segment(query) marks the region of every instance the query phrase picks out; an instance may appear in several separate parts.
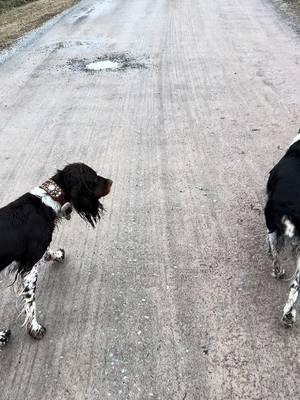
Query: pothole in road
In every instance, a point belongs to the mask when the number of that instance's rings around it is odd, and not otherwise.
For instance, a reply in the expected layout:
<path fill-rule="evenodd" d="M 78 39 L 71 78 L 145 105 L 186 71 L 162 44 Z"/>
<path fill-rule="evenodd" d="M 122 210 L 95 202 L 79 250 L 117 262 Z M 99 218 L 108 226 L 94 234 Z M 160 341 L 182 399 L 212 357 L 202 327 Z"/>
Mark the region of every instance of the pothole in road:
<path fill-rule="evenodd" d="M 105 60 L 107 61 L 99 61 L 90 63 L 86 65 L 86 69 L 92 71 L 97 71 L 111 69 L 116 69 L 120 68 L 121 64 L 117 62 L 113 62 L 109 60 Z"/>
<path fill-rule="evenodd" d="M 73 59 L 68 62 L 68 66 L 73 70 L 77 70 L 95 73 L 101 71 L 123 71 L 129 69 L 145 69 L 149 68 L 149 64 L 148 60 L 146 56 L 140 57 L 134 57 L 126 53 L 114 53 L 108 54 L 96 58 L 92 60 L 82 59 Z"/>

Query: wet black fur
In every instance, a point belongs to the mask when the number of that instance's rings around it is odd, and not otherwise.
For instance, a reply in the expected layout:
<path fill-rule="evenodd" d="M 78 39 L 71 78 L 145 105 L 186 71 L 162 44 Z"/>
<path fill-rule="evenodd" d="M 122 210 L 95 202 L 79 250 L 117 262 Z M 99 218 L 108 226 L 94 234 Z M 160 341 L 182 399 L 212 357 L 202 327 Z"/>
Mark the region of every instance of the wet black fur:
<path fill-rule="evenodd" d="M 291 145 L 283 157 L 271 171 L 267 184 L 267 192 L 268 198 L 265 209 L 266 224 L 270 233 L 276 231 L 279 235 L 283 233 L 284 229 L 284 225 L 282 223 L 282 219 L 285 215 L 295 226 L 297 231 L 294 233 L 298 236 L 300 232 L 300 140 Z"/>
<path fill-rule="evenodd" d="M 42 257 L 51 243 L 52 237 L 56 222 L 57 217 L 54 211 L 49 207 L 43 204 L 40 199 L 30 193 L 26 193 L 15 201 L 0 209 L 0 271 L 5 268 L 14 261 L 18 263 L 18 271 L 29 271 Z M 99 198 L 108 194 L 112 182 L 98 175 L 89 167 L 81 163 L 67 165 L 63 170 L 59 170 L 52 178 L 64 191 L 66 201 L 71 202 L 73 206 L 80 216 L 94 227 L 99 220 L 103 211 L 103 207 L 99 200 Z"/>

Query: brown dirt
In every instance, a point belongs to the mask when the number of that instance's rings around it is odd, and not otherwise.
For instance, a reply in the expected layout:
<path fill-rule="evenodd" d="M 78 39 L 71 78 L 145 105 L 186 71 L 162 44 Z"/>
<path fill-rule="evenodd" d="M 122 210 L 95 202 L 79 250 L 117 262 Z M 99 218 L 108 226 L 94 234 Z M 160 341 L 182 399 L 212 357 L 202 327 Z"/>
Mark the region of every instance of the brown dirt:
<path fill-rule="evenodd" d="M 37 27 L 50 18 L 77 3 L 79 0 L 38 0 L 20 7 L 10 9 L 0 14 L 0 49 L 7 47 L 13 43 L 14 41 L 25 33 Z"/>

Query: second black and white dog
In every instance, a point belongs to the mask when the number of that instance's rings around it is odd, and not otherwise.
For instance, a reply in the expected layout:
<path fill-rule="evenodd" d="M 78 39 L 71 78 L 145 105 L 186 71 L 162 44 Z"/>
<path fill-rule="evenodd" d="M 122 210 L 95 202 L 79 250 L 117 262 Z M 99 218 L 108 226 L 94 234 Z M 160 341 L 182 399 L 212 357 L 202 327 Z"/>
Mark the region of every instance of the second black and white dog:
<path fill-rule="evenodd" d="M 288 298 L 283 311 L 283 321 L 286 326 L 292 326 L 296 319 L 296 303 L 299 291 L 300 283 L 300 129 L 298 134 L 294 139 L 284 156 L 271 171 L 267 184 L 267 192 L 268 198 L 265 209 L 266 224 L 268 229 L 267 236 L 269 247 L 269 251 L 273 260 L 273 276 L 280 279 L 284 276 L 285 272 L 280 264 L 279 257 L 279 249 L 283 243 L 290 241 L 295 250 L 296 258 L 296 269 L 294 277 L 290 287 Z"/>
<path fill-rule="evenodd" d="M 97 175 L 95 171 L 83 163 L 74 163 L 66 166 L 63 170 L 59 170 L 53 177 L 40 186 L 4 207 L 0 209 L 0 271 L 13 264 L 17 274 L 21 277 L 22 285 L 21 295 L 24 302 L 25 324 L 28 332 L 33 338 L 38 339 L 42 338 L 46 331 L 44 327 L 38 323 L 36 315 L 36 306 L 35 299 L 38 270 L 49 260 L 60 261 L 64 259 L 64 249 L 54 251 L 49 248 L 56 224 L 63 218 L 69 219 L 73 207 L 81 217 L 94 227 L 100 219 L 103 212 L 103 207 L 99 200 L 111 191 L 112 181 Z M 0 331 L 0 346 L 5 344 L 8 340 L 10 335 L 10 329 Z"/>

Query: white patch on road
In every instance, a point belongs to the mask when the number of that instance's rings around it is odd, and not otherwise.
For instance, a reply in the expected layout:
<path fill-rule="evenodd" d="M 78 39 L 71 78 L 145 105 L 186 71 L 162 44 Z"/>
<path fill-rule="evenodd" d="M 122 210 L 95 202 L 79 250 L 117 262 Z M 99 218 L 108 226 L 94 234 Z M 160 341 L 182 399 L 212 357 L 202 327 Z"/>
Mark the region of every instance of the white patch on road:
<path fill-rule="evenodd" d="M 114 62 L 109 60 L 105 60 L 103 61 L 99 61 L 90 63 L 86 65 L 86 69 L 89 70 L 97 71 L 110 69 L 117 69 L 121 67 L 121 64 L 117 62 Z"/>
<path fill-rule="evenodd" d="M 111 13 L 115 8 L 116 7 L 116 3 L 111 0 L 103 0 L 105 1 L 96 2 L 94 1 L 92 2 L 93 6 L 90 13 L 92 18 L 98 17 L 103 15 Z"/>

